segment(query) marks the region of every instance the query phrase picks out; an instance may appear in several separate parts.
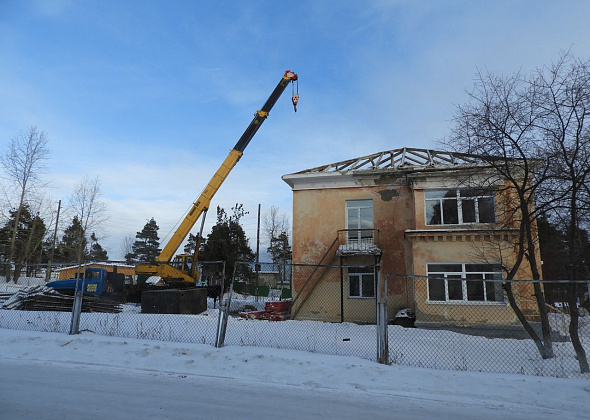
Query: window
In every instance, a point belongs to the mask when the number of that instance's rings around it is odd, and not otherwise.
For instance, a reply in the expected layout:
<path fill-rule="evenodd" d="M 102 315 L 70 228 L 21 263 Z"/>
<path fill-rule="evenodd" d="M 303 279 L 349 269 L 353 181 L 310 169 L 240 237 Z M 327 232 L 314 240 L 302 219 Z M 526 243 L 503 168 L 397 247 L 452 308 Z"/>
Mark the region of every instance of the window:
<path fill-rule="evenodd" d="M 348 283 L 349 297 L 356 298 L 375 298 L 375 282 L 374 269 L 371 265 L 366 267 L 348 267 Z"/>
<path fill-rule="evenodd" d="M 426 225 L 433 225 L 474 224 L 491 223 L 495 223 L 495 207 L 494 192 L 489 190 L 458 189 L 456 190 L 425 190 L 425 199 Z"/>
<path fill-rule="evenodd" d="M 373 200 L 346 200 L 346 227 L 348 232 L 347 239 L 349 244 L 369 244 L 369 245 L 373 243 Z"/>
<path fill-rule="evenodd" d="M 504 302 L 504 292 L 499 281 L 502 277 L 501 267 L 497 264 L 490 264 L 484 263 L 480 264 L 470 263 L 466 264 L 427 264 L 428 278 L 428 301 L 456 302 Z"/>

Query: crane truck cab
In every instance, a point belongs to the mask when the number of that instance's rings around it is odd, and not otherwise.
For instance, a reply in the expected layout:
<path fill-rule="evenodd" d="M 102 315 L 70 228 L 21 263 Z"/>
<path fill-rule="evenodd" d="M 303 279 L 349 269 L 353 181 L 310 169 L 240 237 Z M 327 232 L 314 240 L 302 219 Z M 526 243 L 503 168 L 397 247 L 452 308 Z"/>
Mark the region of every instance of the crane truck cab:
<path fill-rule="evenodd" d="M 95 267 L 86 267 L 80 278 L 74 278 L 49 282 L 45 285 L 61 293 L 73 295 L 75 290 L 82 291 L 85 295 L 102 296 L 106 296 L 112 299 L 124 301 L 127 287 L 124 275 L 110 272 L 103 268 Z"/>

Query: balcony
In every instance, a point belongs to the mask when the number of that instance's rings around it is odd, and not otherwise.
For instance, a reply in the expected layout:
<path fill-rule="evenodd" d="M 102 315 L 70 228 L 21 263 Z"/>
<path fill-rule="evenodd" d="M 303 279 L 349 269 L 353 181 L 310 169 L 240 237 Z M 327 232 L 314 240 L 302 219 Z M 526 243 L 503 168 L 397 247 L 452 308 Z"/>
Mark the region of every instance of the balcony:
<path fill-rule="evenodd" d="M 336 256 L 359 255 L 381 255 L 379 229 L 343 229 L 338 231 L 338 248 L 336 251 Z"/>

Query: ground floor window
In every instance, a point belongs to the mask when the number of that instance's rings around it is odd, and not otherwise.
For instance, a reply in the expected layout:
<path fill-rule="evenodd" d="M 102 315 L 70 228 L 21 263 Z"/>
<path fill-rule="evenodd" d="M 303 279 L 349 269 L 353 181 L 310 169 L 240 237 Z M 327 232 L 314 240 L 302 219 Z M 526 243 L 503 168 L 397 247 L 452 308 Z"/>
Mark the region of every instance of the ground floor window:
<path fill-rule="evenodd" d="M 427 264 L 428 280 L 428 301 L 463 302 L 468 301 L 472 302 L 504 302 L 505 300 L 501 282 L 497 281 L 502 279 L 502 272 L 499 264 L 455 263 L 439 263 L 435 264 Z"/>
<path fill-rule="evenodd" d="M 348 283 L 349 297 L 354 298 L 375 298 L 375 282 L 374 267 L 370 266 L 365 267 L 348 267 Z"/>

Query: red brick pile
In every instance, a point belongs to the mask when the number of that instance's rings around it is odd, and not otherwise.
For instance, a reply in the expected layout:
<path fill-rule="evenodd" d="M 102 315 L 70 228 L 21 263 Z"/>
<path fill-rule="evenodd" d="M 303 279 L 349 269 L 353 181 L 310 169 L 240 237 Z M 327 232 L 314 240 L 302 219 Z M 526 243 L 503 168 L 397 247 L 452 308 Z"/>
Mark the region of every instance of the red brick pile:
<path fill-rule="evenodd" d="M 242 312 L 238 314 L 241 318 L 250 319 L 264 319 L 272 321 L 281 321 L 290 319 L 291 315 L 291 300 L 284 300 L 282 301 L 267 302 L 265 305 L 265 310 L 263 311 Z"/>

